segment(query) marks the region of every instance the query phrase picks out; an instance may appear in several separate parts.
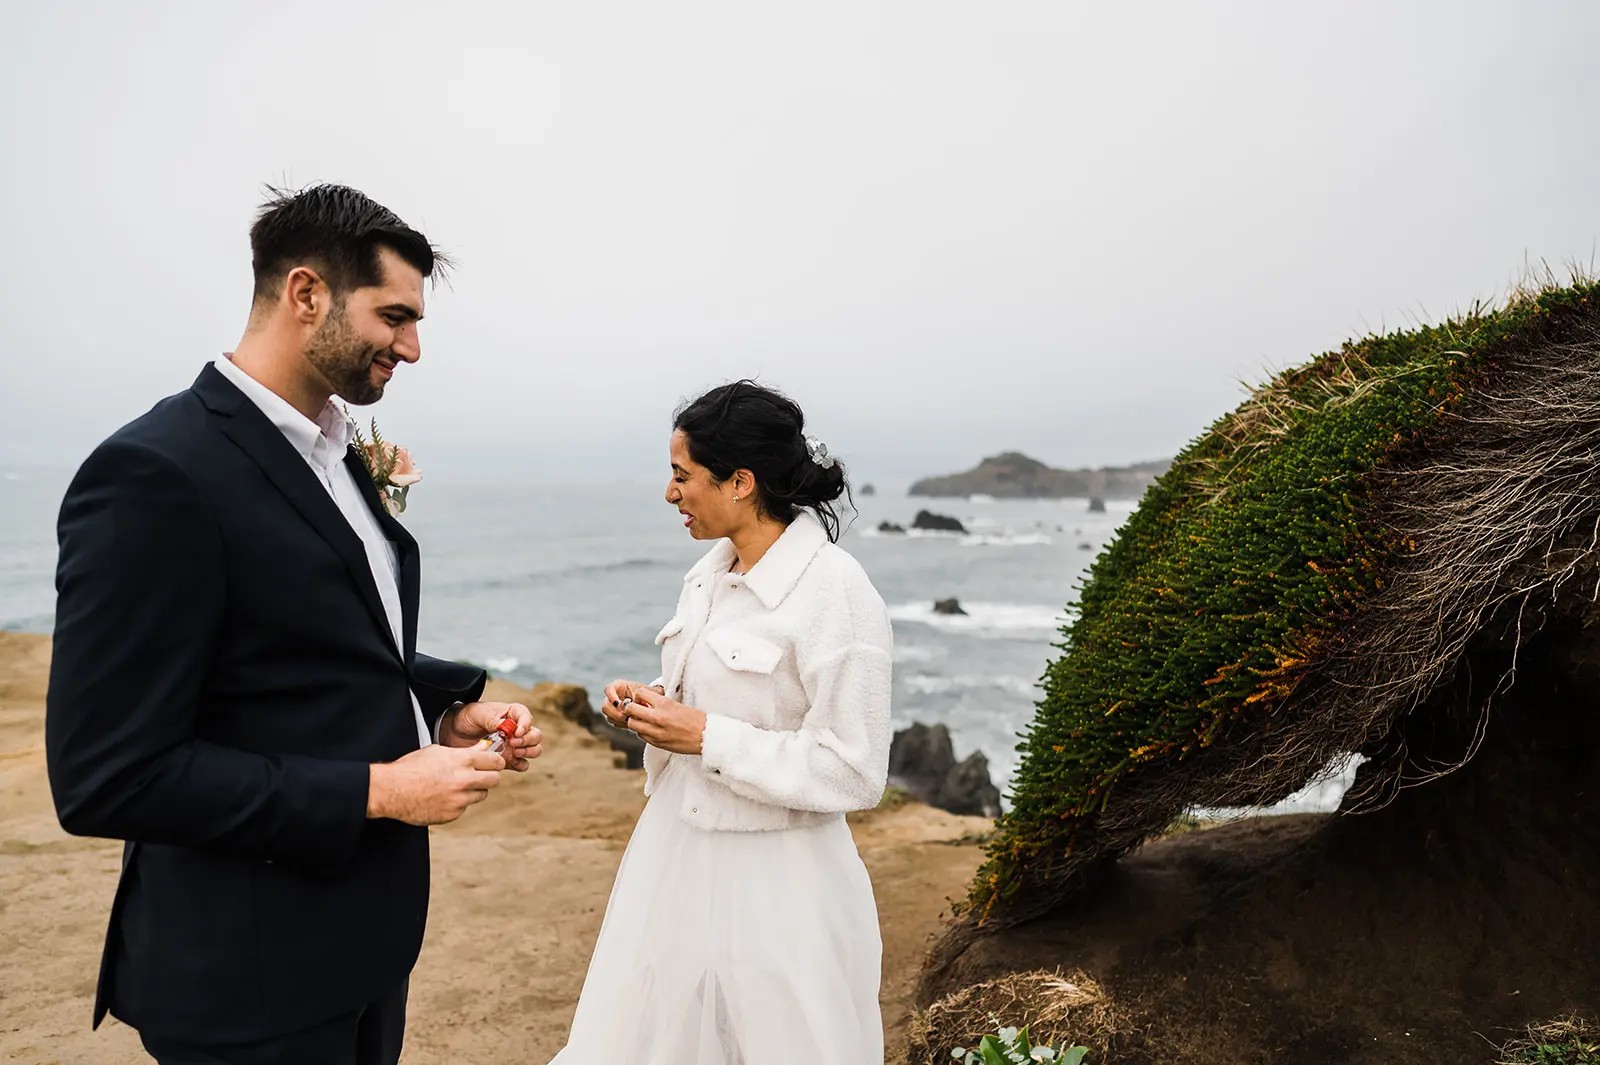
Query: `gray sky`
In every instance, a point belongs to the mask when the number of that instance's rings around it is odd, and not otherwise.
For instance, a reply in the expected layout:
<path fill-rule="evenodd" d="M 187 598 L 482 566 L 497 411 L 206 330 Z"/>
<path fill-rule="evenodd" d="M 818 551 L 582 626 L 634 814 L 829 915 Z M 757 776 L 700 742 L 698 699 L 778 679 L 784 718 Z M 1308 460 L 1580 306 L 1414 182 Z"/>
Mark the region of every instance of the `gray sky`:
<path fill-rule="evenodd" d="M 0 3 L 0 466 L 75 463 L 108 431 L 190 382 L 203 362 L 238 339 L 250 293 L 247 231 L 263 182 L 339 181 L 363 188 L 461 259 L 452 287 L 432 294 L 420 365 L 402 369 L 376 413 L 386 434 L 412 446 L 425 470 L 546 480 L 664 476 L 668 417 L 680 399 L 734 376 L 756 375 L 789 391 L 859 479 L 893 482 L 966 467 L 985 454 L 1016 447 L 1063 466 L 1168 456 L 1239 399 L 1240 384 L 1371 329 L 1434 317 L 1505 289 L 1529 261 L 1593 261 L 1600 236 L 1599 5 L 1591 3 L 976 3 L 971 0 L 631 3 Z"/>

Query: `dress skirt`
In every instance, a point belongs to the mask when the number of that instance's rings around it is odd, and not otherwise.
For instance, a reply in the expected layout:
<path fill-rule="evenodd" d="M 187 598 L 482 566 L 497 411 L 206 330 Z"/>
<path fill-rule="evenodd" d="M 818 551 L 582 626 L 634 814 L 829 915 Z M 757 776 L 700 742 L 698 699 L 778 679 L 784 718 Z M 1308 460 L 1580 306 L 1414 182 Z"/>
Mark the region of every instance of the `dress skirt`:
<path fill-rule="evenodd" d="M 690 826 L 679 816 L 688 775 L 699 770 L 697 757 L 676 755 L 667 763 L 622 858 L 566 1046 L 550 1065 L 878 1065 L 884 1060 L 879 991 L 882 946 L 871 884 L 843 815 L 825 824 L 777 831 L 707 831 Z"/>

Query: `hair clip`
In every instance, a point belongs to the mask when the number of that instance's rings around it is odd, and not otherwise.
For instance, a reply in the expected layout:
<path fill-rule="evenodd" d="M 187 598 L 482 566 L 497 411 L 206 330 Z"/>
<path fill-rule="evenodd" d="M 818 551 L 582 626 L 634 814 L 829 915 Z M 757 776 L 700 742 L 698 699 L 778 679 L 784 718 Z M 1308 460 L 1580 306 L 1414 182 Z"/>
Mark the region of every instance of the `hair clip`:
<path fill-rule="evenodd" d="M 831 468 L 836 464 L 836 460 L 830 455 L 826 444 L 815 437 L 805 436 L 804 442 L 811 461 L 823 468 Z"/>

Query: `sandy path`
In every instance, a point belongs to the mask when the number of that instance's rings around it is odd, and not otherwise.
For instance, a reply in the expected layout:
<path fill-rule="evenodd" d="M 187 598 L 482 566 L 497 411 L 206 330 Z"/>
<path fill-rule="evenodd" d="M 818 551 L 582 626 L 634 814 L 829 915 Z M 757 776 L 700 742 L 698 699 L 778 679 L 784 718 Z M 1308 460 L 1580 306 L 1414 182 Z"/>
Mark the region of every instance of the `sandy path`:
<path fill-rule="evenodd" d="M 562 1045 L 617 864 L 641 803 L 639 774 L 611 769 L 611 754 L 585 733 L 557 717 L 527 691 L 496 683 L 492 697 L 530 702 L 549 738 L 547 755 L 532 773 L 514 778 L 459 823 L 434 831 L 434 897 L 427 939 L 412 984 L 406 1065 L 544 1063 Z M 111 1065 L 147 1061 L 132 1030 L 110 1021 L 97 1033 L 88 1029 L 95 973 L 121 849 L 115 842 L 74 839 L 61 832 L 50 805 L 43 759 L 43 712 L 50 643 L 42 637 L 0 632 L 0 937 L 6 961 L 0 967 L 0 1063 Z M 915 971 L 949 897 L 961 895 L 982 854 L 970 839 L 989 823 L 909 804 L 852 818 L 856 837 L 877 891 L 885 943 L 883 1003 L 891 1061 L 899 1048 Z"/>

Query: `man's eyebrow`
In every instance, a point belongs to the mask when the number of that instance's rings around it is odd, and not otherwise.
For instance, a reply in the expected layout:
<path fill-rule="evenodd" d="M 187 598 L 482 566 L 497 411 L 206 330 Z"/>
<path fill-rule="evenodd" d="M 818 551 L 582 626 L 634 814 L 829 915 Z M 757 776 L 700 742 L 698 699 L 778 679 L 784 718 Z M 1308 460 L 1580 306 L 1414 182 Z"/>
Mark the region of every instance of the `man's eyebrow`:
<path fill-rule="evenodd" d="M 425 315 L 408 303 L 392 303 L 379 308 L 380 313 L 396 313 L 415 321 L 421 321 Z"/>

